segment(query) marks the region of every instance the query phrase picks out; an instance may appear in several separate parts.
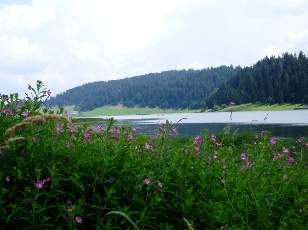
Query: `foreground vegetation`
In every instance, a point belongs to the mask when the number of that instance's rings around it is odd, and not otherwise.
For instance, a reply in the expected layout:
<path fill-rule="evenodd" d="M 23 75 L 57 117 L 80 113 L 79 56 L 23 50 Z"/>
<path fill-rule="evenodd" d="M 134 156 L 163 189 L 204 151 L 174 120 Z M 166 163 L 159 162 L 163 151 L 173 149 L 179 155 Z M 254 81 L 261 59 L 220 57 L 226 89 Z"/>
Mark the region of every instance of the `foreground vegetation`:
<path fill-rule="evenodd" d="M 248 103 L 246 104 L 234 105 L 223 108 L 218 108 L 218 111 L 223 112 L 229 112 L 234 111 L 232 112 L 239 111 L 270 111 L 289 110 L 304 109 L 308 109 L 308 107 L 307 105 L 297 104 L 278 104 L 268 105 L 258 104 Z"/>
<path fill-rule="evenodd" d="M 108 121 L 104 127 L 89 127 L 85 125 L 78 126 L 60 112 L 52 114 L 46 109 L 43 114 L 38 113 L 41 102 L 48 94 L 39 81 L 36 88 L 29 87 L 33 95 L 20 102 L 16 97 L 1 97 L 0 136 L 1 197 L 0 202 L 0 226 L 4 229 L 217 229 L 276 229 L 307 229 L 308 221 L 308 173 L 308 138 L 304 137 L 294 140 L 281 140 L 271 137 L 268 132 L 242 136 L 234 135 L 226 130 L 220 134 L 210 134 L 206 132 L 192 139 L 176 136 L 177 124 L 163 123 L 157 131 L 157 136 L 149 137 L 138 134 L 138 130 L 128 127 L 115 127 L 112 120 Z"/>

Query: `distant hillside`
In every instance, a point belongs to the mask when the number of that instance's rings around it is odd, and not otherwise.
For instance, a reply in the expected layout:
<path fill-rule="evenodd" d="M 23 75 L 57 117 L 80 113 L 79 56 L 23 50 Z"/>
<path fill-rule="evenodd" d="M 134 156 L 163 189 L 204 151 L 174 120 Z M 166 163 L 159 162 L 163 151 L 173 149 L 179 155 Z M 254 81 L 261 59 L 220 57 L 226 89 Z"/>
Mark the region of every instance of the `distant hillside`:
<path fill-rule="evenodd" d="M 212 107 L 215 105 L 228 104 L 231 102 L 235 102 L 237 104 L 261 102 L 270 104 L 277 103 L 308 103 L 308 59 L 302 51 L 297 55 L 285 54 L 281 57 L 267 57 L 258 62 L 254 66 L 244 68 L 238 72 L 236 76 L 223 83 L 219 90 L 215 94 L 211 95 L 207 101 L 207 106 Z"/>
<path fill-rule="evenodd" d="M 106 82 L 105 81 L 90 83 L 71 89 L 53 98 L 48 103 L 59 106 L 68 105 L 76 105 L 80 110 L 85 111 L 106 105 L 111 105 L 122 104 L 129 107 L 135 106 L 146 107 L 175 108 L 192 108 L 190 109 L 203 108 L 206 106 L 206 101 L 210 95 L 214 93 L 222 84 L 234 76 L 242 69 L 239 67 L 234 68 L 231 66 L 222 66 L 215 68 L 209 68 L 201 70 L 192 70 L 168 71 L 159 73 L 155 73 L 118 80 L 114 80 Z"/>

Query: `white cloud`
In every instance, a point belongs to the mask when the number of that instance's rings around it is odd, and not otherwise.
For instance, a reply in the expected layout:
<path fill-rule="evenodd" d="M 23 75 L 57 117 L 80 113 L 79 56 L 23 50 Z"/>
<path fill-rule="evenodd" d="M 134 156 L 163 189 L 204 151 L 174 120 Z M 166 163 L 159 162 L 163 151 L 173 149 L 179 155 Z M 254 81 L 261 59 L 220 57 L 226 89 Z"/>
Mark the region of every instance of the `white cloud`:
<path fill-rule="evenodd" d="M 27 0 L 20 4 L 15 0 L 10 5 L 10 1 L 0 4 L 0 92 L 18 91 L 23 92 L 27 83 L 41 78 L 55 93 L 88 82 L 93 81 L 115 79 L 151 72 L 155 72 L 182 67 L 198 69 L 208 66 L 223 64 L 245 64 L 265 55 L 276 55 L 281 52 L 303 49 L 308 50 L 307 40 L 308 18 L 307 0 L 270 0 L 250 1 L 246 5 L 244 0 L 229 1 L 225 0 L 91 0 Z M 262 16 L 266 5 L 266 17 Z"/>

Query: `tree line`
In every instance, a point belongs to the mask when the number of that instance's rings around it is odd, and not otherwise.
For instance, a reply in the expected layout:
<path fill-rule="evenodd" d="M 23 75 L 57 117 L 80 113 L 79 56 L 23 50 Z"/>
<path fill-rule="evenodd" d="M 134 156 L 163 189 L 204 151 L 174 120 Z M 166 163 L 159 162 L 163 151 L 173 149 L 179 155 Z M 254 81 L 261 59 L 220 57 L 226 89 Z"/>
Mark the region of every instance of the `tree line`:
<path fill-rule="evenodd" d="M 148 74 L 119 80 L 104 81 L 89 83 L 66 91 L 50 99 L 49 104 L 61 106 L 66 105 L 75 105 L 78 110 L 86 111 L 105 105 L 113 105 L 122 104 L 129 107 L 137 106 L 144 107 L 177 108 L 184 108 L 197 109 L 212 108 L 216 105 L 227 104 L 233 102 L 238 104 L 245 103 L 255 103 L 257 102 L 269 104 L 276 103 L 308 103 L 308 58 L 302 51 L 298 55 L 286 53 L 281 56 L 275 57 L 266 57 L 250 67 L 244 67 L 222 66 L 214 68 L 208 68 L 200 70 L 174 70 Z"/>

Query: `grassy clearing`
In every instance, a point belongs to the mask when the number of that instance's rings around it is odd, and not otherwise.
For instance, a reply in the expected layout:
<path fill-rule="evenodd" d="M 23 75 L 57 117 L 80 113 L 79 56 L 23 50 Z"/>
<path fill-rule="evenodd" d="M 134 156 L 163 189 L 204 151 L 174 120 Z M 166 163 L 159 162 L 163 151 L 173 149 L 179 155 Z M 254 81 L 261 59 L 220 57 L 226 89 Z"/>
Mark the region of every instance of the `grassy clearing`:
<path fill-rule="evenodd" d="M 308 137 L 301 138 L 296 141 L 291 139 L 274 139 L 267 131 L 253 135 L 236 135 L 227 130 L 219 134 L 204 133 L 194 138 L 176 137 L 176 126 L 168 122 L 159 128 L 156 136 L 147 137 L 130 127 L 115 127 L 113 119 L 106 122 L 104 127 L 91 128 L 85 124 L 77 125 L 61 114 L 39 113 L 39 101 L 31 100 L 25 102 L 20 108 L 14 100 L 8 102 L 1 99 L 0 108 L 0 195 L 0 223 L 2 229 L 307 229 L 308 221 L 307 187 L 308 183 Z"/>
<path fill-rule="evenodd" d="M 120 105 L 116 105 L 118 106 L 105 106 L 97 108 L 91 111 L 81 113 L 81 116 L 106 116 L 123 115 L 150 114 L 174 113 L 190 112 L 194 112 L 198 110 L 193 110 L 183 109 L 185 110 L 179 109 L 171 109 L 151 108 L 147 108 L 133 107 L 131 108 Z"/>
<path fill-rule="evenodd" d="M 308 107 L 307 105 L 297 104 L 283 104 L 265 105 L 260 105 L 249 103 L 247 104 L 245 104 L 230 106 L 226 108 L 220 109 L 217 111 L 224 112 L 229 112 L 232 110 L 233 112 L 238 111 L 272 111 L 285 110 L 304 109 L 308 109 Z"/>

